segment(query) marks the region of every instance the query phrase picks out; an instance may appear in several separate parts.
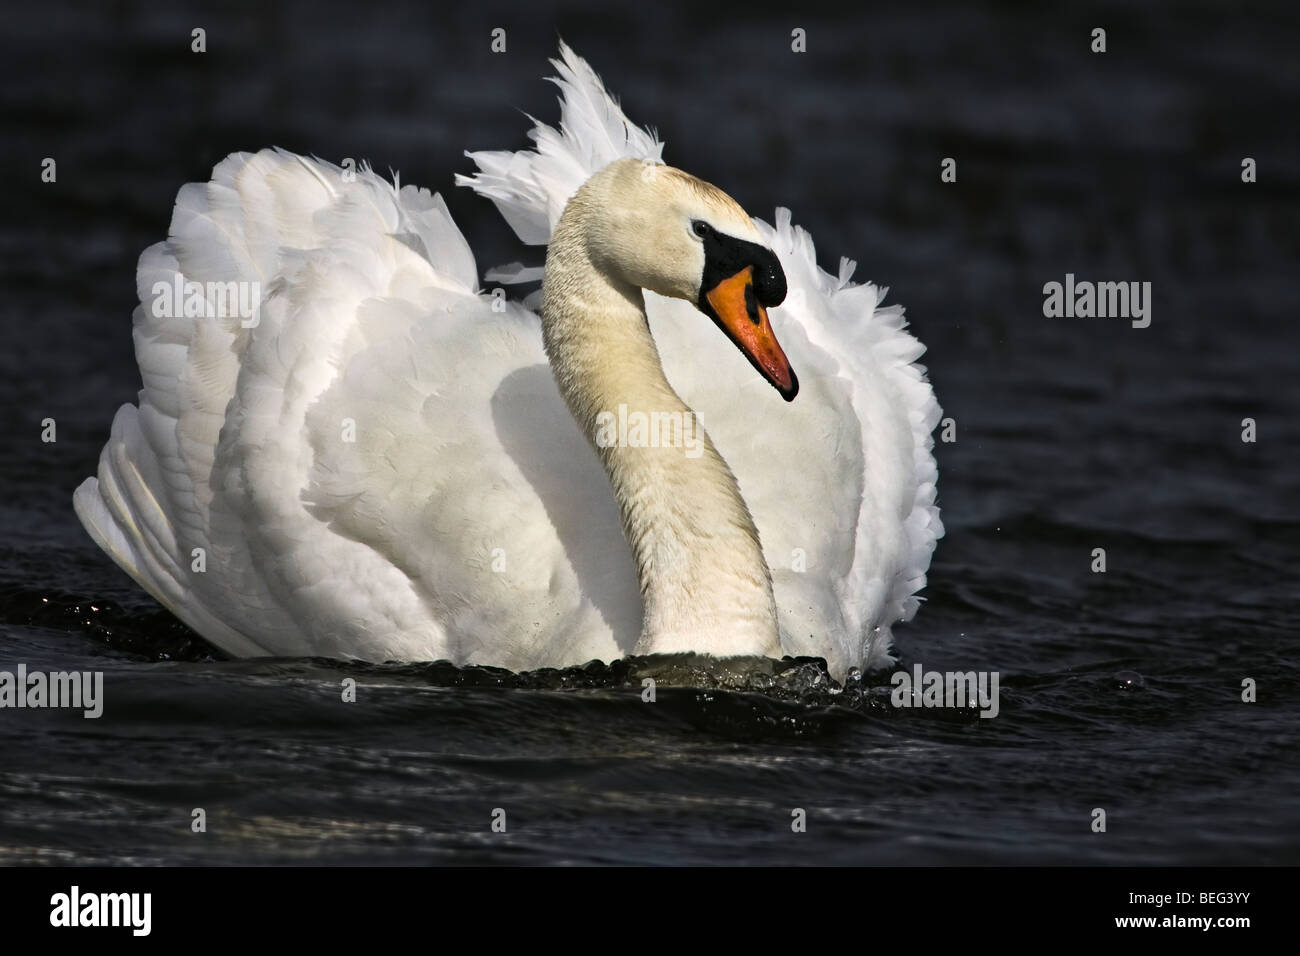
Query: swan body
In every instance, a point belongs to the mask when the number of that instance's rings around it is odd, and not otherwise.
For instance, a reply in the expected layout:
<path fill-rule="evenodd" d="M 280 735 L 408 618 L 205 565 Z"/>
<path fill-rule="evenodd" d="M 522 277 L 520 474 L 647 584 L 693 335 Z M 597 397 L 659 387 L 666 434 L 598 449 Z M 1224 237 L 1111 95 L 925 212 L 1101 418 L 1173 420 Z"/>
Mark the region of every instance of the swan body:
<path fill-rule="evenodd" d="M 898 307 L 881 308 L 876 287 L 851 283 L 847 259 L 834 278 L 817 268 L 811 239 L 779 209 L 774 227 L 752 219 L 722 191 L 661 163 L 662 144 L 627 120 L 586 63 L 561 46 L 561 127 L 536 127 L 533 151 L 470 154 L 480 172 L 458 180 L 492 200 L 524 243 L 548 245 L 540 312 L 480 288 L 476 261 L 439 195 L 278 150 L 234 154 L 178 195 L 168 239 L 146 250 L 139 262 L 133 338 L 144 384 L 137 404 L 119 408 L 96 475 L 76 489 L 74 507 L 90 535 L 132 578 L 205 638 L 235 656 L 306 655 L 373 660 L 447 660 L 525 669 L 685 649 L 715 655 L 820 655 L 834 674 L 890 662 L 892 624 L 913 616 L 940 525 L 930 433 L 941 415 Z M 256 317 L 157 309 L 158 290 L 181 282 L 210 290 L 232 282 L 258 290 Z M 670 440 L 647 442 L 637 428 L 647 417 L 664 422 Z M 536 279 L 536 270 L 490 272 L 499 281 Z"/>

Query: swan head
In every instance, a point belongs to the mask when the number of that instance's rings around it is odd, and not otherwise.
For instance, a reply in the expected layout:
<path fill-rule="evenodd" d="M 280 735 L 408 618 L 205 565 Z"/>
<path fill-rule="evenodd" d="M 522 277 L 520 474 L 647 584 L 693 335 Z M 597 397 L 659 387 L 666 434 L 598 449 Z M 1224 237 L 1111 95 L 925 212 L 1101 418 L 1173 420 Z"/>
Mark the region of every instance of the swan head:
<path fill-rule="evenodd" d="M 656 293 L 689 301 L 714 322 L 786 401 L 792 401 L 799 390 L 798 380 L 771 327 L 766 309 L 781 304 L 787 293 L 786 277 L 777 256 L 764 242 L 752 220 L 734 199 L 717 187 L 676 168 L 636 159 L 623 159 L 612 163 L 591 179 L 602 214 L 587 219 L 587 246 L 592 262 L 603 271 Z"/>

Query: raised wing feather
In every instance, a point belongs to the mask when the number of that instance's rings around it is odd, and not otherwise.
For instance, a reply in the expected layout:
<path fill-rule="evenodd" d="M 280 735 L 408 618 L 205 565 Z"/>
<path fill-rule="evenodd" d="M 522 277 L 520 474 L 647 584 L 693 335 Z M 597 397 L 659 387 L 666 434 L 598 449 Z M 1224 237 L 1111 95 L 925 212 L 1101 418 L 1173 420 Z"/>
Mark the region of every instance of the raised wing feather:
<path fill-rule="evenodd" d="M 233 155 L 216 168 L 212 182 L 181 190 L 169 239 L 145 252 L 140 265 L 135 344 L 144 382 L 138 405 L 120 409 L 98 473 L 75 493 L 76 509 L 93 537 L 138 582 L 205 637 L 234 654 L 314 654 L 382 660 L 446 658 L 521 668 L 621 655 L 634 642 L 640 622 L 636 578 L 602 471 L 554 390 L 534 315 L 478 291 L 475 261 L 439 196 L 280 151 Z M 154 316 L 155 282 L 167 287 L 180 281 L 257 283 L 257 323 L 240 316 Z"/>

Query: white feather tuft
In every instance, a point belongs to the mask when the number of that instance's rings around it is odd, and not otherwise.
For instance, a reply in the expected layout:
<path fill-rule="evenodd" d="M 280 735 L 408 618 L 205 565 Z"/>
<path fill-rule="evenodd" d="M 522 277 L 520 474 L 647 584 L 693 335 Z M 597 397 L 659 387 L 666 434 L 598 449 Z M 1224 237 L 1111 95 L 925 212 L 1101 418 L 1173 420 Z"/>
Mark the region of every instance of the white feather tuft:
<path fill-rule="evenodd" d="M 619 158 L 632 157 L 660 162 L 663 146 L 652 133 L 631 123 L 591 67 L 566 44 L 560 43 L 560 58 L 551 60 L 560 75 L 550 78 L 560 89 L 561 118 L 558 129 L 538 121 L 528 135 L 535 145 L 533 151 L 478 151 L 465 153 L 480 169 L 473 175 L 457 175 L 455 182 L 491 199 L 524 244 L 546 245 L 568 199 L 597 171 Z"/>

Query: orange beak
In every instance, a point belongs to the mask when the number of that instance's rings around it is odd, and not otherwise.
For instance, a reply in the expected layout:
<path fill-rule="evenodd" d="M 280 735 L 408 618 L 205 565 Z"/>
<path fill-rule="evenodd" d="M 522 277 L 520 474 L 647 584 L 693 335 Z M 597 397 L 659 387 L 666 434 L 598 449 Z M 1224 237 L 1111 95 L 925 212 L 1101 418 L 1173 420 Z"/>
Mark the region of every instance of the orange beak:
<path fill-rule="evenodd" d="M 746 268 L 719 282 L 702 297 L 711 309 L 714 320 L 755 367 L 778 391 L 786 401 L 792 401 L 798 392 L 798 380 L 772 330 L 766 309 L 757 299 L 753 283 L 753 265 Z"/>

